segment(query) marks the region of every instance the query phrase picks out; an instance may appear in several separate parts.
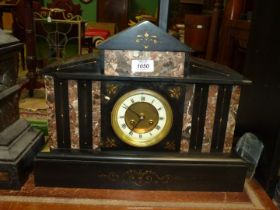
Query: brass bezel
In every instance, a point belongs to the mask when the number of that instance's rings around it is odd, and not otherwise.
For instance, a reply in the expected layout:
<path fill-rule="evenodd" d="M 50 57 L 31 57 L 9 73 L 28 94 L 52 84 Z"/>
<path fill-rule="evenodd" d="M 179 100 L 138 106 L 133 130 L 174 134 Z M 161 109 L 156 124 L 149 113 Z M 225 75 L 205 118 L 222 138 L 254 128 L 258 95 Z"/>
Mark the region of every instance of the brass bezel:
<path fill-rule="evenodd" d="M 119 98 L 115 104 L 112 110 L 111 115 L 111 123 L 113 130 L 118 137 L 124 142 L 131 146 L 138 147 L 149 147 L 154 145 L 158 143 L 166 137 L 171 129 L 173 122 L 173 114 L 172 109 L 170 105 L 166 99 L 163 96 L 156 92 L 148 89 L 137 89 L 126 93 Z M 139 142 L 137 138 L 132 137 L 125 134 L 118 123 L 117 116 L 118 111 L 123 103 L 127 98 L 135 95 L 140 94 L 140 93 L 150 95 L 156 98 L 162 103 L 164 108 L 166 112 L 166 122 L 161 132 L 155 136 L 148 140 Z M 146 103 L 148 102 L 144 102 L 142 103 Z"/>

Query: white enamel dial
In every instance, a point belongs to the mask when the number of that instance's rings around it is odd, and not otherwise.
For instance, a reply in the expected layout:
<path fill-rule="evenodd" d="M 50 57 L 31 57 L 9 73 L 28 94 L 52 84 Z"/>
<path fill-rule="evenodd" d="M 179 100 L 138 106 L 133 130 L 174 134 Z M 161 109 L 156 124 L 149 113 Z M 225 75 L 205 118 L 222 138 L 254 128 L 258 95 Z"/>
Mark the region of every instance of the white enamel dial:
<path fill-rule="evenodd" d="M 172 110 L 167 100 L 162 96 L 156 92 L 146 89 L 138 89 L 129 92 L 120 97 L 114 106 L 111 115 L 111 121 L 112 127 L 117 136 L 123 141 L 132 146 L 141 147 L 147 147 L 156 144 L 162 140 L 169 132 L 171 128 L 173 119 L 173 115 Z"/>

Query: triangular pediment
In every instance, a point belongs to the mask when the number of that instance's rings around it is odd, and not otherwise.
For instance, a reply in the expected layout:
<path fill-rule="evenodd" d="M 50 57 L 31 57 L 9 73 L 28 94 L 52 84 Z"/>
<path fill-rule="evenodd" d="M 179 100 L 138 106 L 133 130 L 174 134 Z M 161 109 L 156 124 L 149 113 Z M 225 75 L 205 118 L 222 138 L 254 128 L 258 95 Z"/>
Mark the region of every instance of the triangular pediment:
<path fill-rule="evenodd" d="M 192 50 L 188 46 L 182 43 L 177 39 L 167 33 L 157 26 L 148 21 L 144 21 L 117 34 L 108 39 L 99 45 L 97 49 L 106 50 L 126 50 L 149 51 L 160 51 L 181 52 L 189 52 Z"/>

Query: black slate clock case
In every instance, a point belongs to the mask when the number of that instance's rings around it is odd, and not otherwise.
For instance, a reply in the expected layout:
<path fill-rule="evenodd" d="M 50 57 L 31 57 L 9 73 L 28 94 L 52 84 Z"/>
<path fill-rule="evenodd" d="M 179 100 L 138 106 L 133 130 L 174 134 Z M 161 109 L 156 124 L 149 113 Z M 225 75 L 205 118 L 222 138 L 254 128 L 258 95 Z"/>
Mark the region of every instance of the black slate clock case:
<path fill-rule="evenodd" d="M 185 190 L 208 191 L 242 191 L 246 175 L 247 164 L 232 152 L 223 154 L 223 144 L 225 136 L 224 125 L 227 121 L 226 106 L 229 106 L 229 95 L 226 90 L 231 90 L 232 85 L 242 85 L 250 83 L 239 74 L 229 69 L 219 65 L 188 57 L 188 48 L 155 26 L 152 26 L 154 32 L 158 33 L 159 39 L 162 35 L 166 40 L 151 50 L 163 51 L 172 49 L 185 51 L 187 56 L 185 69 L 187 74 L 181 78 L 161 77 L 121 76 L 104 75 L 104 57 L 99 55 L 92 55 L 53 65 L 45 69 L 43 73 L 52 77 L 54 81 L 57 133 L 57 147 L 48 152 L 40 152 L 35 159 L 34 176 L 36 186 L 73 187 L 127 189 L 156 190 Z M 149 148 L 135 148 L 127 145 L 118 139 L 112 130 L 109 116 L 113 105 L 120 96 L 131 90 L 144 87 L 156 91 L 163 95 L 172 106 L 174 116 L 174 124 L 169 135 L 158 144 Z M 104 146 L 104 141 L 99 150 L 93 150 L 90 138 L 93 134 L 92 125 L 92 118 L 79 118 L 79 126 L 80 134 L 79 139 L 81 147 L 77 149 L 71 148 L 70 140 L 68 97 L 68 80 L 76 80 L 80 88 L 78 88 L 79 116 L 91 115 L 92 111 L 92 94 L 90 85 L 82 89 L 82 83 L 90 84 L 95 81 L 102 83 L 101 94 L 101 124 L 102 141 L 108 136 L 117 139 L 116 146 L 112 148 Z M 217 117 L 213 129 L 215 146 L 207 153 L 201 153 L 204 124 L 198 119 L 205 118 L 208 86 L 213 84 L 224 88 L 218 94 Z M 194 94 L 194 105 L 192 133 L 189 152 L 183 153 L 179 150 L 182 131 L 184 96 L 188 86 L 194 84 L 198 87 Z M 126 46 L 116 36 L 114 43 L 109 45 L 112 39 L 100 46 L 101 51 L 107 49 L 112 50 L 126 47 L 135 50 L 145 50 L 138 46 L 132 45 L 125 40 Z M 138 30 L 149 29 L 152 23 L 146 22 L 121 33 L 126 36 L 136 36 Z M 165 89 L 171 86 L 182 87 L 182 96 L 177 100 L 171 99 Z M 117 84 L 119 89 L 109 102 L 103 99 L 107 95 L 106 84 Z M 165 147 L 167 141 L 174 141 L 173 150 Z"/>

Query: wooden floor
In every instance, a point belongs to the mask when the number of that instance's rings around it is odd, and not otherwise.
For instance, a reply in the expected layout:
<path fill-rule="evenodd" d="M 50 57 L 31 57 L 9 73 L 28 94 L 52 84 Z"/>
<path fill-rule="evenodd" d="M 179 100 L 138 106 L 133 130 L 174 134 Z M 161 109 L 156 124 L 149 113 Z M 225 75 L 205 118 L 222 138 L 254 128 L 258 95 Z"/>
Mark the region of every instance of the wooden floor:
<path fill-rule="evenodd" d="M 87 189 L 73 188 L 57 188 L 35 187 L 33 181 L 33 176 L 31 175 L 26 183 L 20 191 L 14 190 L 0 190 L 0 210 L 17 210 L 21 209 L 28 210 L 75 210 L 79 209 L 86 210 L 107 210 L 111 209 L 124 210 L 175 210 L 191 209 L 220 210 L 254 210 L 277 209 L 258 183 L 254 181 L 246 181 L 244 192 L 238 193 L 214 192 L 196 192 L 162 191 L 146 191 L 124 190 Z"/>

